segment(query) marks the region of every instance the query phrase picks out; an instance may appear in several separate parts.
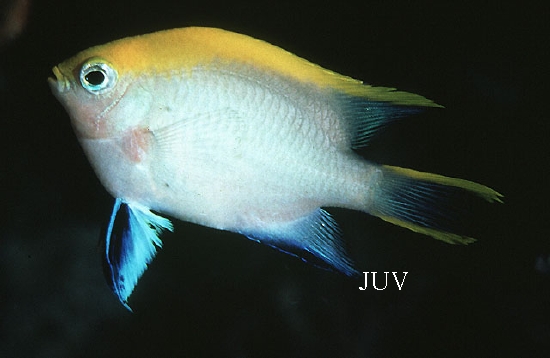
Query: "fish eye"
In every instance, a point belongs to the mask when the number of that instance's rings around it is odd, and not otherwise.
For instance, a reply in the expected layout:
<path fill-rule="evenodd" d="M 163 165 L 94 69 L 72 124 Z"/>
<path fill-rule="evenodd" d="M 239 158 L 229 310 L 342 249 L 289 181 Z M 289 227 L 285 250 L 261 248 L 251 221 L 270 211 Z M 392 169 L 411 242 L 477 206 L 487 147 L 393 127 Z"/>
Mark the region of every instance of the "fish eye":
<path fill-rule="evenodd" d="M 101 70 L 95 70 L 87 73 L 84 77 L 85 81 L 90 85 L 95 86 L 101 86 L 104 81 L 106 81 L 106 77 L 105 74 L 106 73 Z"/>
<path fill-rule="evenodd" d="M 117 73 L 109 63 L 102 59 L 96 58 L 91 58 L 82 65 L 80 72 L 80 80 L 82 87 L 92 94 L 101 94 L 113 88 L 116 82 L 118 75 Z"/>

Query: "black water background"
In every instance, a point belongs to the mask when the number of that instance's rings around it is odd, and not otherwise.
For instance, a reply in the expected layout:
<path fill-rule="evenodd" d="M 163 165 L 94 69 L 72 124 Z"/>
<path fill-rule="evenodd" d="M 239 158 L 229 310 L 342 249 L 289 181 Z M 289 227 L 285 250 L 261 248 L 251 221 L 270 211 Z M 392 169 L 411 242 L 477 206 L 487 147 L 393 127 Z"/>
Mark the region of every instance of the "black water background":
<path fill-rule="evenodd" d="M 530 356 L 547 351 L 550 337 L 549 277 L 535 265 L 549 256 L 547 188 L 548 178 L 547 117 L 543 87 L 548 72 L 544 9 L 501 4 L 497 7 L 475 5 L 381 4 L 368 2 L 328 3 L 261 2 L 101 1 L 89 2 L 55 1 L 33 3 L 30 20 L 22 36 L 0 49 L 0 118 L 2 125 L 2 237 L 0 241 L 0 357 L 192 356 L 255 357 Z M 363 214 L 334 210 L 360 268 L 366 271 L 409 271 L 403 292 L 393 286 L 384 291 L 358 291 L 359 282 L 316 268 L 235 235 L 178 222 L 175 234 L 164 236 L 165 246 L 140 283 L 130 302 L 136 313 L 130 315 L 118 303 L 103 280 L 97 239 L 113 203 L 96 179 L 74 137 L 66 114 L 51 94 L 46 82 L 52 66 L 82 49 L 120 37 L 188 25 L 214 26 L 242 32 L 270 41 L 324 66 L 376 85 L 393 86 L 430 97 L 447 108 L 403 121 L 381 134 L 362 154 L 374 161 L 432 171 L 485 183 L 505 194 L 506 205 L 482 207 L 480 224 L 474 227 L 479 243 L 466 247 L 444 245 L 391 226 Z"/>

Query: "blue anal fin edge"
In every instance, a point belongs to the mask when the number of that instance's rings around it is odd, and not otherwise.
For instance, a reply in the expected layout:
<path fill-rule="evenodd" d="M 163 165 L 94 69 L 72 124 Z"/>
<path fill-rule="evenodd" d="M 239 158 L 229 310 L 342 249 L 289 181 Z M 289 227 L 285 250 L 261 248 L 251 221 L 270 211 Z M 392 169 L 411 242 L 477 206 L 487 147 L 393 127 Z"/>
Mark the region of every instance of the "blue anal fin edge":
<path fill-rule="evenodd" d="M 349 258 L 344 248 L 341 237 L 341 232 L 337 224 L 329 213 L 323 209 L 317 209 L 316 211 L 307 216 L 288 223 L 281 224 L 259 231 L 241 232 L 250 239 L 272 247 L 280 251 L 297 257 L 304 261 L 324 269 L 335 270 L 343 273 L 348 276 L 356 276 L 360 273 L 355 269 L 353 261 Z"/>
<path fill-rule="evenodd" d="M 163 230 L 173 231 L 172 223 L 167 219 L 152 213 L 149 209 L 136 204 L 125 202 L 118 197 L 115 201 L 109 224 L 103 242 L 105 250 L 104 261 L 104 272 L 109 285 L 124 307 L 132 311 L 128 304 L 128 298 L 133 291 L 139 279 L 143 274 L 156 254 L 158 248 L 163 247 L 159 236 Z"/>

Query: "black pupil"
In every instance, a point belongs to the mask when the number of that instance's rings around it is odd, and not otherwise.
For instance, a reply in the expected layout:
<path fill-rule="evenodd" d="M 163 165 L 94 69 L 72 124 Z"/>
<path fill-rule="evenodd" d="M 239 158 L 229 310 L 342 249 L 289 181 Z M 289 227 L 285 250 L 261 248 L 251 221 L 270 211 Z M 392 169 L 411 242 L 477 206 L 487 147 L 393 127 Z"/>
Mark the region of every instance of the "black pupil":
<path fill-rule="evenodd" d="M 99 85 L 103 83 L 105 79 L 105 74 L 101 71 L 95 70 L 97 71 L 92 71 L 85 75 L 85 78 L 86 82 L 90 84 L 95 86 Z"/>

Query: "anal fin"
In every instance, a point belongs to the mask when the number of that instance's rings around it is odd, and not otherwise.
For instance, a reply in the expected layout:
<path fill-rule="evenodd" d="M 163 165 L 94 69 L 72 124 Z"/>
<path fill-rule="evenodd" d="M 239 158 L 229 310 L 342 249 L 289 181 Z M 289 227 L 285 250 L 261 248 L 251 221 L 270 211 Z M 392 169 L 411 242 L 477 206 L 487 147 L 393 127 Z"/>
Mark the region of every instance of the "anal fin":
<path fill-rule="evenodd" d="M 337 270 L 349 276 L 358 274 L 351 260 L 347 255 L 341 240 L 341 232 L 337 224 L 328 212 L 322 209 L 318 209 L 311 214 L 291 222 L 274 225 L 266 229 L 248 232 L 243 232 L 248 238 L 273 247 L 281 251 L 300 258 L 313 264 L 316 264 L 315 260 L 320 260 L 320 267 L 326 266 Z"/>

